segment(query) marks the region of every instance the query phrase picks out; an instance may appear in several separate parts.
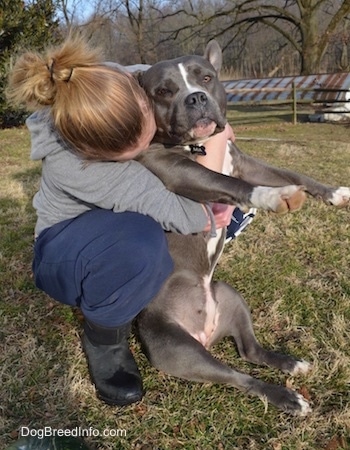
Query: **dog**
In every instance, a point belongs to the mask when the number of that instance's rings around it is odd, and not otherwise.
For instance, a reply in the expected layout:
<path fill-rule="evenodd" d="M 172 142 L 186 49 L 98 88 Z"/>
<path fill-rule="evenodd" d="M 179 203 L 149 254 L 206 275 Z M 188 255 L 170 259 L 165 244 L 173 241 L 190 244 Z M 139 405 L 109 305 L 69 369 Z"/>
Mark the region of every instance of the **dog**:
<path fill-rule="evenodd" d="M 224 174 L 218 174 L 203 167 L 194 161 L 196 153 L 205 151 L 205 141 L 210 135 L 223 129 L 226 123 L 226 93 L 218 78 L 222 60 L 221 50 L 216 41 L 210 41 L 203 56 L 187 56 L 158 63 L 146 71 L 138 74 L 139 81 L 154 104 L 157 131 L 154 142 L 148 151 L 140 154 L 138 161 L 158 176 L 169 190 L 203 203 L 214 202 L 233 204 L 243 207 L 255 207 L 278 212 L 292 211 L 299 208 L 303 203 L 307 193 L 332 205 L 343 206 L 349 203 L 350 189 L 346 187 L 330 187 L 298 173 L 273 167 L 241 152 L 235 144 L 229 141 L 225 163 Z M 285 412 L 303 417 L 312 411 L 309 402 L 297 392 L 285 387 L 267 383 L 240 372 L 217 360 L 208 350 L 225 336 L 231 336 L 235 341 L 240 357 L 252 363 L 270 366 L 292 375 L 307 373 L 311 365 L 303 360 L 264 349 L 256 340 L 248 306 L 240 294 L 225 282 L 212 280 L 212 275 L 224 245 L 226 230 L 220 229 L 214 238 L 209 232 L 186 236 L 167 232 L 169 249 L 174 261 L 174 270 L 154 299 L 137 317 L 137 329 L 145 353 L 153 366 L 166 373 L 184 379 L 199 382 L 223 383 L 239 389 L 245 393 L 261 397 Z"/>

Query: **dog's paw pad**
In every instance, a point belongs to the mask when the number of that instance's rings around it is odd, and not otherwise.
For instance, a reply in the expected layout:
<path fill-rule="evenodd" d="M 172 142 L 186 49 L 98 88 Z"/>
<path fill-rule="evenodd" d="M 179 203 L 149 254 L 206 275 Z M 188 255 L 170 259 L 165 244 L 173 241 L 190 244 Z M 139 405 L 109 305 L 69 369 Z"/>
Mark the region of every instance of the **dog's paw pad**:
<path fill-rule="evenodd" d="M 294 211 L 300 209 L 304 203 L 306 199 L 306 195 L 303 186 L 298 186 L 290 185 L 292 186 L 287 186 L 280 188 L 280 192 L 281 200 L 276 210 L 277 213 L 285 213 L 289 211 Z"/>
<path fill-rule="evenodd" d="M 305 186 L 289 185 L 288 186 L 278 187 L 272 187 L 258 186 L 254 187 L 251 196 L 251 204 L 255 207 L 278 213 L 284 213 L 295 210 L 300 208 L 304 202 L 306 197 L 305 192 Z"/>

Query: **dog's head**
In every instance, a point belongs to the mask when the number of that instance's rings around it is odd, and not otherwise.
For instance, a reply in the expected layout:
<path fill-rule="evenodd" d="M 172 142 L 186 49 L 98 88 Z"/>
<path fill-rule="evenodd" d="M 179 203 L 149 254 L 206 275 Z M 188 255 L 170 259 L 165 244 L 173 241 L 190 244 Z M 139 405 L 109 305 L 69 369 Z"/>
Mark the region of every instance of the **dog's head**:
<path fill-rule="evenodd" d="M 217 41 L 211 41 L 207 46 L 203 57 L 199 56 L 186 56 L 171 60 L 163 61 L 154 65 L 147 71 L 139 74 L 139 81 L 152 101 L 153 101 L 157 126 L 157 132 L 154 140 L 166 144 L 185 144 L 205 141 L 211 135 L 223 129 L 226 123 L 226 93 L 218 78 L 222 62 L 222 53 Z"/>

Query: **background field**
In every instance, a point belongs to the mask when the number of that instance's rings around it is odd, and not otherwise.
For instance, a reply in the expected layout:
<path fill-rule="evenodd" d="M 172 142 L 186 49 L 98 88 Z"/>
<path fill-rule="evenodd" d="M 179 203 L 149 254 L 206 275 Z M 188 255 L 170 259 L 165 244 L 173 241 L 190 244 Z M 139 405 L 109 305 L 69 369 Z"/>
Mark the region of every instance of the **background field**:
<path fill-rule="evenodd" d="M 258 338 L 266 347 L 292 353 L 313 363 L 313 369 L 310 375 L 293 379 L 272 369 L 256 367 L 240 360 L 231 341 L 227 340 L 213 349 L 217 357 L 264 380 L 288 385 L 300 390 L 312 402 L 313 412 L 309 417 L 301 419 L 288 416 L 229 387 L 190 383 L 167 376 L 150 367 L 134 338 L 132 345 L 142 372 L 147 393 L 141 403 L 124 408 L 111 408 L 96 400 L 89 378 L 79 339 L 81 317 L 77 312 L 54 302 L 34 287 L 31 274 L 32 236 L 35 219 L 31 199 L 38 186 L 41 166 L 29 160 L 29 137 L 26 129 L 0 130 L 0 339 L 1 379 L 0 402 L 0 449 L 4 448 L 17 437 L 20 426 L 40 429 L 46 426 L 63 429 L 84 428 L 126 430 L 126 437 L 93 437 L 86 440 L 95 449 L 158 449 L 301 450 L 350 448 L 350 303 L 350 209 L 334 209 L 310 198 L 302 211 L 290 215 L 278 216 L 260 212 L 249 229 L 227 247 L 215 276 L 231 283 L 241 291 L 250 305 Z M 230 119 L 239 138 L 238 145 L 246 151 L 275 164 L 305 172 L 326 182 L 350 185 L 350 128 L 345 125 L 308 124 L 290 125 L 283 120 L 248 123 L 238 120 L 238 113 L 230 109 Z"/>

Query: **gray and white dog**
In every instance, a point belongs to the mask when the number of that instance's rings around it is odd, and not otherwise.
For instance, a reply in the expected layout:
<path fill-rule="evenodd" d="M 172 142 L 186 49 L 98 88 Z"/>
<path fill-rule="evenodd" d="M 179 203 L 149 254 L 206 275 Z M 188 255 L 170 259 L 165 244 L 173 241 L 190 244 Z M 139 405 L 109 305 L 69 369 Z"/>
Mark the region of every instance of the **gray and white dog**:
<path fill-rule="evenodd" d="M 228 144 L 225 175 L 212 172 L 193 161 L 193 153 L 205 150 L 205 140 L 213 133 L 222 130 L 226 123 L 226 93 L 218 79 L 222 58 L 221 49 L 215 41 L 210 41 L 203 56 L 188 56 L 158 63 L 138 75 L 140 82 L 153 102 L 158 130 L 152 147 L 138 157 L 139 161 L 157 175 L 170 190 L 203 203 L 208 202 L 220 202 L 281 212 L 300 208 L 306 193 L 339 207 L 349 203 L 350 189 L 345 187 L 329 187 L 301 174 L 273 167 L 244 154 L 232 143 Z M 233 336 L 240 356 L 251 363 L 268 365 L 290 374 L 305 373 L 311 368 L 308 362 L 262 348 L 256 340 L 248 307 L 241 295 L 227 283 L 211 281 L 213 272 L 224 245 L 225 230 L 217 230 L 216 239 L 207 233 L 185 236 L 172 233 L 167 234 L 170 251 L 176 267 L 159 293 L 137 319 L 139 335 L 146 354 L 155 367 L 171 375 L 199 382 L 224 383 L 235 387 L 246 393 L 265 398 L 272 404 L 289 413 L 304 416 L 311 411 L 308 401 L 298 393 L 285 387 L 267 383 L 237 371 L 216 359 L 209 351 L 210 347 L 226 336 Z"/>

